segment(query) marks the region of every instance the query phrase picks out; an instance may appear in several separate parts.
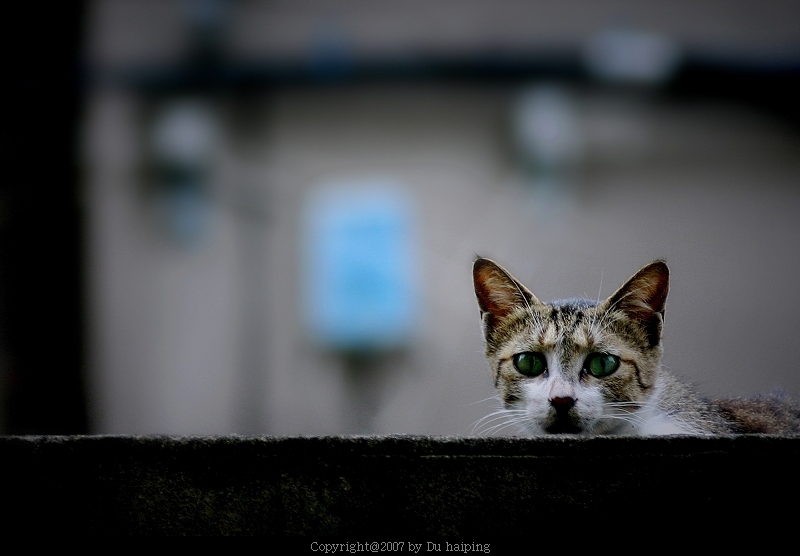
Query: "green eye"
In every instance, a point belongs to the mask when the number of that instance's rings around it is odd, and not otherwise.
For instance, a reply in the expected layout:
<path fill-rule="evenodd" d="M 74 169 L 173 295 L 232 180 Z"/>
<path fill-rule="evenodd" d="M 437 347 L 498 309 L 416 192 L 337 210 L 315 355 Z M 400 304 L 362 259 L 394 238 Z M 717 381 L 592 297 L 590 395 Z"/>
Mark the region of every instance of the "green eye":
<path fill-rule="evenodd" d="M 613 374 L 619 367 L 620 361 L 618 357 L 614 355 L 601 353 L 593 353 L 588 356 L 584 363 L 584 370 L 595 377 L 604 377 Z"/>
<path fill-rule="evenodd" d="M 542 374 L 546 369 L 546 362 L 543 354 L 536 352 L 524 352 L 513 355 L 513 362 L 515 367 L 521 374 L 532 377 Z"/>

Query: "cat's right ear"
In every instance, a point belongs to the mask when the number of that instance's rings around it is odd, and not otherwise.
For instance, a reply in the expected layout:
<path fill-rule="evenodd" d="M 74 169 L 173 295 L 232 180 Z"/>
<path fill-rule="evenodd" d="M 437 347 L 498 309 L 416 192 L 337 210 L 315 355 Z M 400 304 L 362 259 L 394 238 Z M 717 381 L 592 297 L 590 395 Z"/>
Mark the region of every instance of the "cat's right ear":
<path fill-rule="evenodd" d="M 494 327 L 498 321 L 502 320 L 518 309 L 541 303 L 536 297 L 507 271 L 495 262 L 484 258 L 478 258 L 473 264 L 473 275 L 474 287 L 486 333 Z"/>
<path fill-rule="evenodd" d="M 618 310 L 624 312 L 630 319 L 644 327 L 651 347 L 660 343 L 666 301 L 669 288 L 669 269 L 664 261 L 656 261 L 643 267 L 599 307 L 602 311 L 611 310 Z"/>

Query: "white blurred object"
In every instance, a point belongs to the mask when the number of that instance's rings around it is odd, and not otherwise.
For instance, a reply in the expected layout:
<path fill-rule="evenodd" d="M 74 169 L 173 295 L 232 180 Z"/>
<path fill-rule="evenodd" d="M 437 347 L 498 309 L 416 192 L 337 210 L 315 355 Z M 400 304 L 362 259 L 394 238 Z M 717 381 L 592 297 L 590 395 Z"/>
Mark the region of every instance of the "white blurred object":
<path fill-rule="evenodd" d="M 153 143 L 153 152 L 157 159 L 170 164 L 193 165 L 205 165 L 207 158 L 212 152 L 218 136 L 218 126 L 215 115 L 211 109 L 199 101 L 185 100 L 174 102 L 163 109 L 161 113 L 154 123 L 152 139 Z"/>
<path fill-rule="evenodd" d="M 518 97 L 513 114 L 513 131 L 516 148 L 528 164 L 546 171 L 563 169 L 577 163 L 583 155 L 584 143 L 579 117 L 573 101 L 568 92 L 561 88 L 553 85 L 538 85 L 524 90 Z"/>
<path fill-rule="evenodd" d="M 681 60 L 681 53 L 677 42 L 665 36 L 648 32 L 628 30 L 606 30 L 595 35 L 586 43 L 584 51 L 584 62 L 591 73 L 604 80 L 649 85 L 661 84 L 674 74 Z"/>
<path fill-rule="evenodd" d="M 152 149 L 156 170 L 155 208 L 157 217 L 173 239 L 183 246 L 196 244 L 208 228 L 211 210 L 208 188 L 209 175 L 220 136 L 218 120 L 212 109 L 200 101 L 182 100 L 168 104 L 154 121 L 152 135 Z"/>

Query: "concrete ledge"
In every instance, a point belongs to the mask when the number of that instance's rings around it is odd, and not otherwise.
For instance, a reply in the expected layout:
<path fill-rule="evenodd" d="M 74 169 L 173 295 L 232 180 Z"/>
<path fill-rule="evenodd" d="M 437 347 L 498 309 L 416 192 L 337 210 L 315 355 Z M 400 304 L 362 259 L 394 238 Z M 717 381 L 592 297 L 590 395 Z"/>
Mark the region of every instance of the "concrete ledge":
<path fill-rule="evenodd" d="M 0 437 L 1 495 L 5 509 L 4 528 L 7 532 L 142 534 L 212 534 L 370 535 L 372 539 L 401 535 L 495 536 L 526 532 L 543 520 L 609 519 L 620 511 L 644 522 L 664 516 L 687 523 L 715 514 L 751 520 L 755 509 L 777 509 L 800 498 L 800 438 L 752 436 L 704 438 L 680 437 L 647 438 L 544 438 L 314 437 L 302 438 L 238 437 Z"/>

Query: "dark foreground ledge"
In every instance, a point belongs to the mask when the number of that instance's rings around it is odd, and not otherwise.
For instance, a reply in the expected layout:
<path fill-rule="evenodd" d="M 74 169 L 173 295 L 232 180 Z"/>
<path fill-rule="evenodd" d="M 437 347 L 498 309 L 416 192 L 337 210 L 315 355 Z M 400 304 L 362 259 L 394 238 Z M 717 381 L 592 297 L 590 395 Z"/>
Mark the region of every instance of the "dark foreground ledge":
<path fill-rule="evenodd" d="M 0 437 L 0 474 L 4 532 L 147 534 L 217 534 L 368 535 L 375 540 L 391 540 L 390 535 L 447 535 L 473 538 L 530 532 L 543 523 L 609 520 L 622 513 L 642 526 L 662 515 L 684 524 L 714 515 L 736 521 L 780 509 L 788 500 L 793 508 L 800 494 L 800 438 L 753 436 L 705 438 L 542 438 L 315 437 L 301 438 L 239 437 Z"/>

